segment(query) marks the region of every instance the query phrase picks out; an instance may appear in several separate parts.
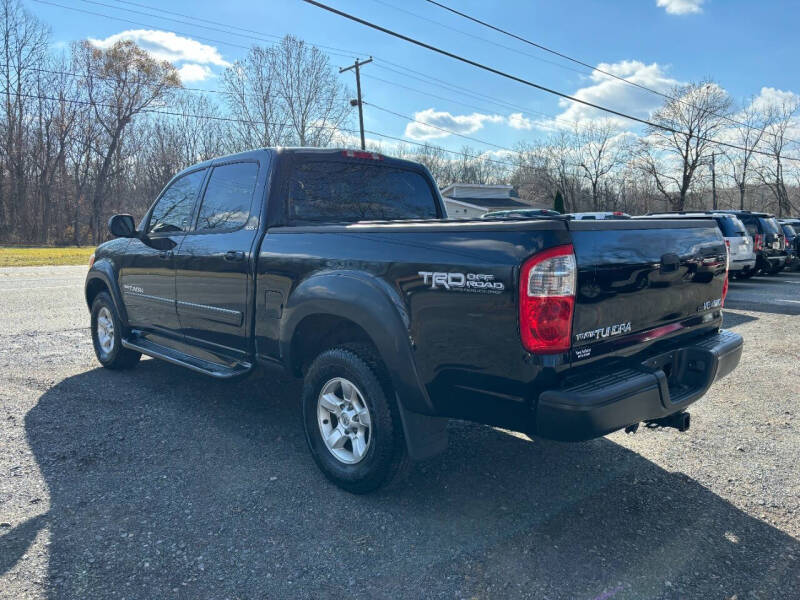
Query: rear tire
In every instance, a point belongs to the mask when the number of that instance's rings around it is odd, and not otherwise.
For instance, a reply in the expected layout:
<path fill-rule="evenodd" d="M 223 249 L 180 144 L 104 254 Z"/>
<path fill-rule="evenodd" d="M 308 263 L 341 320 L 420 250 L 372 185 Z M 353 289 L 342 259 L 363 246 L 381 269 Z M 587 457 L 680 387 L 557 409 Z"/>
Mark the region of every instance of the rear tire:
<path fill-rule="evenodd" d="M 302 416 L 307 443 L 317 465 L 329 480 L 346 491 L 358 494 L 368 493 L 388 484 L 407 464 L 407 452 L 398 410 L 394 398 L 394 394 L 384 367 L 368 346 L 335 347 L 322 353 L 312 363 L 304 379 L 302 399 Z"/>
<path fill-rule="evenodd" d="M 126 369 L 131 368 L 137 364 L 141 357 L 141 353 L 122 347 L 122 332 L 123 326 L 115 305 L 109 294 L 105 291 L 99 293 L 93 301 L 91 312 L 91 330 L 94 349 L 98 360 L 103 367 L 111 369 Z"/>
<path fill-rule="evenodd" d="M 757 270 L 753 267 L 752 269 L 742 270 L 737 273 L 736 278 L 739 279 L 750 279 L 756 274 Z"/>

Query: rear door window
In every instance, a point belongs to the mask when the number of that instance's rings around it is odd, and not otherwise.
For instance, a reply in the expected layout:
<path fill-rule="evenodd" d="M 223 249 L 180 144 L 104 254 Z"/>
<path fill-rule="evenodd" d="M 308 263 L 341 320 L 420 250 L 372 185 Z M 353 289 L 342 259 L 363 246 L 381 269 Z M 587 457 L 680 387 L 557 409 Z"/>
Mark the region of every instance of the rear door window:
<path fill-rule="evenodd" d="M 719 217 L 715 219 L 724 237 L 742 237 L 747 234 L 745 228 L 737 218 Z"/>
<path fill-rule="evenodd" d="M 295 168 L 290 179 L 287 212 L 292 223 L 343 223 L 377 220 L 434 219 L 439 217 L 437 208 L 438 204 L 427 179 L 417 172 L 395 167 L 340 161 L 308 161 L 300 164 Z"/>
<path fill-rule="evenodd" d="M 258 174 L 258 164 L 254 162 L 239 162 L 214 167 L 207 186 L 199 212 L 196 230 L 210 232 L 235 230 L 243 226 L 249 218 Z"/>
<path fill-rule="evenodd" d="M 201 169 L 182 176 L 174 181 L 166 188 L 153 208 L 147 229 L 147 233 L 173 233 L 184 232 L 190 229 L 195 201 L 207 169 Z"/>
<path fill-rule="evenodd" d="M 758 218 L 761 223 L 764 233 L 769 234 L 775 234 L 779 233 L 777 223 L 774 218 Z"/>

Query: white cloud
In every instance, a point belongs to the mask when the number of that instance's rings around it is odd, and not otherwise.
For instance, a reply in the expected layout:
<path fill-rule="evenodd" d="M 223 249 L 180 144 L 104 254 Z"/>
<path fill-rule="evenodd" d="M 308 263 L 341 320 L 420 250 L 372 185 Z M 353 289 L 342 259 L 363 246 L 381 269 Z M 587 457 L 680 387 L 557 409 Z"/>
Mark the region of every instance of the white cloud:
<path fill-rule="evenodd" d="M 186 63 L 177 70 L 182 83 L 201 82 L 214 76 L 213 71 L 208 66 L 191 63 Z"/>
<path fill-rule="evenodd" d="M 590 77 L 592 84 L 579 89 L 571 95 L 582 100 L 642 118 L 648 117 L 652 112 L 663 104 L 664 98 L 658 95 L 602 73 L 594 71 Z M 673 86 L 682 83 L 666 75 L 664 68 L 656 63 L 648 64 L 639 61 L 628 60 L 615 63 L 600 63 L 597 68 L 637 84 L 666 94 Z M 610 119 L 614 125 L 621 127 L 630 127 L 631 121 L 573 101 L 563 99 L 558 102 L 564 110 L 554 119 L 536 121 L 537 127 L 544 129 L 568 128 L 574 126 L 575 122 L 587 120 Z"/>
<path fill-rule="evenodd" d="M 521 113 L 512 113 L 508 118 L 508 122 L 509 126 L 515 129 L 522 130 L 529 130 L 533 129 L 535 125 L 533 121 L 525 116 Z"/>
<path fill-rule="evenodd" d="M 754 98 L 751 106 L 762 111 L 771 107 L 777 107 L 785 104 L 789 105 L 800 101 L 800 96 L 794 92 L 781 90 L 770 87 L 762 87 L 759 95 Z"/>
<path fill-rule="evenodd" d="M 405 130 L 405 136 L 415 140 L 427 140 L 448 137 L 450 133 L 437 128 L 443 128 L 459 134 L 471 134 L 481 129 L 486 122 L 495 123 L 506 121 L 503 116 L 478 113 L 474 113 L 467 115 L 454 115 L 445 111 L 436 111 L 433 107 L 415 113 L 414 118 L 423 123 L 415 122 L 409 123 Z"/>
<path fill-rule="evenodd" d="M 89 38 L 89 42 L 98 47 L 104 49 L 121 40 L 131 40 L 141 47 L 158 60 L 165 60 L 173 63 L 188 62 L 198 65 L 210 65 L 226 67 L 231 64 L 224 60 L 216 47 L 204 44 L 190 38 L 184 37 L 168 31 L 138 29 L 140 30 L 129 30 L 101 39 Z M 199 72 L 194 70 L 195 75 Z"/>
<path fill-rule="evenodd" d="M 702 6 L 706 0 L 657 0 L 657 6 L 665 8 L 666 12 L 669 14 L 678 15 L 702 13 Z"/>

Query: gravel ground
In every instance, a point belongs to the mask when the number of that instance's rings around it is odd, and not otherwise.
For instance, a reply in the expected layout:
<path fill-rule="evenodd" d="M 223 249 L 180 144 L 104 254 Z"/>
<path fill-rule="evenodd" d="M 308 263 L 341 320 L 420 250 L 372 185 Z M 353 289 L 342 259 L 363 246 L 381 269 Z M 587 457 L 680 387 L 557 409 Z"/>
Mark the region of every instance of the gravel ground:
<path fill-rule="evenodd" d="M 582 444 L 537 442 L 493 428 L 453 422 L 448 452 L 413 467 L 405 482 L 366 498 L 349 495 L 328 484 L 314 466 L 301 435 L 296 381 L 260 379 L 224 384 L 158 361 L 144 359 L 133 372 L 113 373 L 98 368 L 92 354 L 81 290 L 85 267 L 0 269 L 0 598 L 178 598 L 550 598 L 620 599 L 637 598 L 800 598 L 800 346 L 796 340 L 800 319 L 786 303 L 768 301 L 758 310 L 728 310 L 725 322 L 747 340 L 741 366 L 692 408 L 692 430 L 682 434 L 673 430 L 620 433 Z M 762 290 L 798 290 L 800 274 L 783 274 Z M 745 298 L 756 281 L 731 284 L 730 306 Z"/>

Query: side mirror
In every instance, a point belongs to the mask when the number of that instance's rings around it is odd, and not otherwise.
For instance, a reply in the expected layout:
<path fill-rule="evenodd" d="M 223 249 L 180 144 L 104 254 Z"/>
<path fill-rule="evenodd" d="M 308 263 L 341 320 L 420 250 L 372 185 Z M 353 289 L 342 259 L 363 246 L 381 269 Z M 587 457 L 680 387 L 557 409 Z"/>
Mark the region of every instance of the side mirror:
<path fill-rule="evenodd" d="M 108 223 L 108 226 L 111 234 L 117 237 L 134 237 L 136 233 L 135 223 L 133 217 L 129 214 L 118 214 L 111 217 Z"/>

